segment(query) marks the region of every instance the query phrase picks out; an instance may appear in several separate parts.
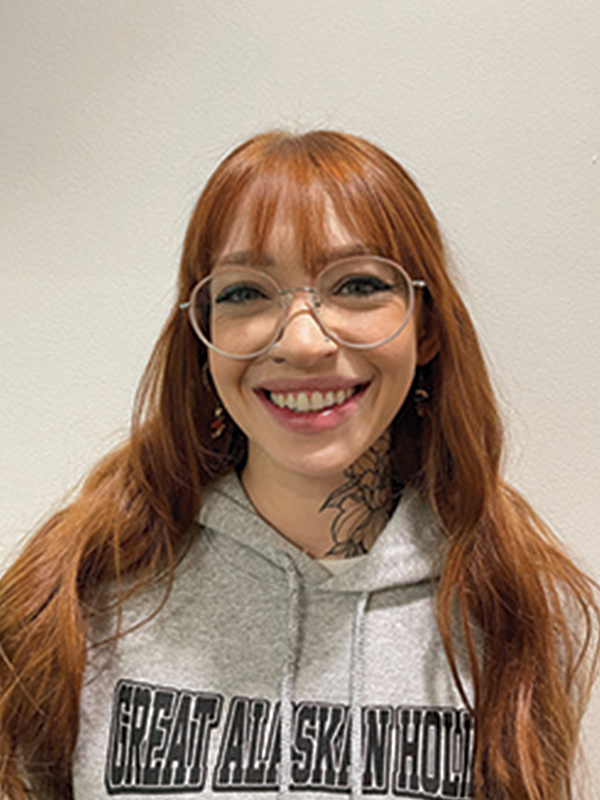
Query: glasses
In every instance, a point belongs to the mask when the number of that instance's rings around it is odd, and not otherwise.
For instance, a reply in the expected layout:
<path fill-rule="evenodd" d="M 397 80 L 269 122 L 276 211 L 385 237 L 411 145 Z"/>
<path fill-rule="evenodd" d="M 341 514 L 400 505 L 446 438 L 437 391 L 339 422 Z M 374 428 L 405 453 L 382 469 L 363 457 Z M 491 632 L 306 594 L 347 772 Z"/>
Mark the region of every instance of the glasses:
<path fill-rule="evenodd" d="M 339 344 L 356 349 L 369 349 L 383 345 L 399 335 L 410 319 L 414 304 L 414 289 L 426 287 L 425 281 L 411 279 L 403 268 L 394 262 L 377 256 L 360 255 L 330 263 L 318 276 L 314 285 L 283 289 L 270 275 L 254 268 L 238 267 L 219 270 L 200 281 L 193 289 L 189 301 L 180 306 L 188 312 L 192 327 L 202 342 L 217 353 L 236 359 L 249 359 L 268 352 L 282 337 L 291 301 L 296 293 L 305 293 L 307 304 L 325 335 Z"/>

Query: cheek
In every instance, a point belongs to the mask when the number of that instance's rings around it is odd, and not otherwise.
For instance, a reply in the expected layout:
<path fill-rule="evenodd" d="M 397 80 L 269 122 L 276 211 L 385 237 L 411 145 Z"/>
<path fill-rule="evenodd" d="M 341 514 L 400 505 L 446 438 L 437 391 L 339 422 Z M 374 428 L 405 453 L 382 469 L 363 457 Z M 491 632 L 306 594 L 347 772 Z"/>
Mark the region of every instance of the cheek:
<path fill-rule="evenodd" d="M 407 336 L 408 341 L 389 344 L 393 345 L 381 360 L 379 365 L 382 378 L 381 386 L 382 394 L 382 407 L 385 415 L 391 422 L 405 402 L 414 379 L 417 367 L 417 351 L 416 342 Z"/>
<path fill-rule="evenodd" d="M 401 333 L 398 339 L 391 342 L 383 348 L 380 354 L 380 369 L 386 383 L 395 383 L 400 391 L 404 387 L 408 388 L 412 382 L 417 368 L 417 343 L 414 330 L 410 329 Z"/>

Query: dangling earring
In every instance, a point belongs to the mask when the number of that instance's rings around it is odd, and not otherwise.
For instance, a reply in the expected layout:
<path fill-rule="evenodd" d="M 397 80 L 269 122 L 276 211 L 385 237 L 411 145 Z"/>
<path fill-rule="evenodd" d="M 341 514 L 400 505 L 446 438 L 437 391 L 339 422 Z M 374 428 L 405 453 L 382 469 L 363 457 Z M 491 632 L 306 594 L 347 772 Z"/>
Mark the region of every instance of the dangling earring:
<path fill-rule="evenodd" d="M 213 413 L 213 420 L 211 424 L 211 439 L 219 439 L 223 434 L 226 428 L 226 421 L 224 409 L 219 403 Z"/>
<path fill-rule="evenodd" d="M 213 418 L 210 426 L 211 432 L 211 438 L 215 440 L 221 437 L 225 431 L 227 424 L 227 419 L 224 408 L 222 406 L 210 379 L 208 368 L 208 361 L 202 366 L 201 374 L 202 382 L 207 390 L 216 397 L 216 406 L 213 412 Z"/>
<path fill-rule="evenodd" d="M 425 415 L 427 405 L 431 398 L 431 394 L 425 387 L 425 381 L 423 371 L 419 369 L 417 373 L 416 387 L 413 393 L 413 401 L 416 413 L 418 417 L 423 418 Z"/>

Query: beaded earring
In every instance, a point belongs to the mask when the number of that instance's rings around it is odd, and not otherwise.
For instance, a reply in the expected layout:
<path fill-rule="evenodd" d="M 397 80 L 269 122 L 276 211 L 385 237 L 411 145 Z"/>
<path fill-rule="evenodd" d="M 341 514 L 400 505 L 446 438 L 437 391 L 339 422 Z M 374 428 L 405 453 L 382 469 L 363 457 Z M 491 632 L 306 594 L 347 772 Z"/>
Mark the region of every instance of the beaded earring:
<path fill-rule="evenodd" d="M 431 398 L 431 394 L 425 386 L 425 381 L 422 369 L 418 370 L 417 377 L 416 386 L 413 393 L 413 402 L 415 407 L 415 411 L 418 417 L 423 418 L 426 412 L 426 408 Z"/>
<path fill-rule="evenodd" d="M 227 417 L 224 409 L 220 402 L 209 375 L 208 362 L 205 362 L 201 370 L 202 381 L 204 385 L 216 398 L 216 405 L 213 411 L 213 418 L 210 425 L 211 433 L 211 438 L 215 440 L 221 437 L 226 430 L 227 422 Z"/>

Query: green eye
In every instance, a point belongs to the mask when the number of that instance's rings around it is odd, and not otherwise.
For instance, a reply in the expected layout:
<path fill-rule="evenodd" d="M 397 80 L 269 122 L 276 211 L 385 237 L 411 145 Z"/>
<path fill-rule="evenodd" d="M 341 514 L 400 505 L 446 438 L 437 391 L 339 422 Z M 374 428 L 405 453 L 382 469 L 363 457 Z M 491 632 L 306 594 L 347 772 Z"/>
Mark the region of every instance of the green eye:
<path fill-rule="evenodd" d="M 234 304 L 238 305 L 245 304 L 264 299 L 267 299 L 267 296 L 261 288 L 248 284 L 240 284 L 227 287 L 220 292 L 214 300 L 215 304 Z"/>
<path fill-rule="evenodd" d="M 390 290 L 392 287 L 387 283 L 375 276 L 367 275 L 357 275 L 346 279 L 334 290 L 336 295 L 354 296 L 358 297 L 365 296 L 370 296 L 377 293 Z"/>

